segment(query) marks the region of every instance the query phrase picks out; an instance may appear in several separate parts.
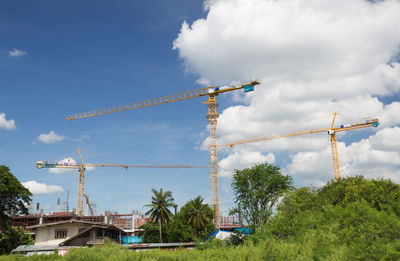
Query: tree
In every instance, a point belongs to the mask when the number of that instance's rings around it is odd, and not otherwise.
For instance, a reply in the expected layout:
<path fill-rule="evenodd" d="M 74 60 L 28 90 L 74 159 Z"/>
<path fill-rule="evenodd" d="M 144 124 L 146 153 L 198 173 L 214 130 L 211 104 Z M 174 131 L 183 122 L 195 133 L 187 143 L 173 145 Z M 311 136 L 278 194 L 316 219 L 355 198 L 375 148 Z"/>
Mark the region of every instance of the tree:
<path fill-rule="evenodd" d="M 289 260 L 296 259 L 319 260 L 400 260 L 400 220 L 399 211 L 400 185 L 390 180 L 378 179 L 366 179 L 361 176 L 343 178 L 330 182 L 318 189 L 305 187 L 295 190 L 286 194 L 277 207 L 277 213 L 269 219 L 267 223 L 257 228 L 255 233 L 247 239 L 249 243 L 260 244 L 270 253 L 279 253 L 279 257 L 273 254 L 269 258 Z M 283 253 L 294 253 L 294 257 L 282 256 Z"/>
<path fill-rule="evenodd" d="M 260 224 L 265 223 L 272 213 L 272 210 L 280 197 L 286 192 L 292 189 L 292 178 L 289 176 L 285 176 L 280 173 L 280 167 L 266 163 L 258 164 L 252 167 L 241 170 L 235 170 L 232 185 L 237 205 L 233 212 L 238 213 L 240 208 L 241 213 L 249 225 L 253 227 L 259 226 Z"/>
<path fill-rule="evenodd" d="M 159 191 L 152 189 L 153 194 L 152 199 L 152 203 L 144 206 L 152 208 L 144 214 L 150 215 L 150 221 L 153 222 L 159 222 L 160 241 L 162 244 L 162 224 L 167 224 L 170 219 L 172 216 L 172 212 L 168 209 L 171 207 L 176 207 L 176 204 L 173 203 L 174 199 L 171 192 L 169 191 L 164 192 L 161 187 Z"/>
<path fill-rule="evenodd" d="M 171 221 L 166 225 L 165 232 L 167 240 L 166 241 L 171 243 L 184 242 L 190 242 L 194 240 L 195 238 L 195 232 L 192 227 L 185 222 L 185 220 L 182 216 L 182 212 L 178 212 L 178 213 L 174 215 Z"/>
<path fill-rule="evenodd" d="M 29 214 L 26 205 L 30 203 L 32 194 L 29 190 L 22 185 L 16 177 L 12 174 L 7 166 L 0 165 L 0 255 L 10 253 L 17 245 L 33 243 L 30 235 L 25 234 L 24 231 L 19 229 L 10 227 L 10 215 L 25 214 Z"/>
<path fill-rule="evenodd" d="M 10 223 L 10 219 L 9 215 L 28 214 L 28 210 L 26 205 L 30 203 L 32 194 L 29 190 L 22 185 L 16 177 L 12 174 L 7 166 L 0 165 L 0 227 L 0 232 L 5 230 L 9 227 Z"/>
<path fill-rule="evenodd" d="M 33 244 L 33 240 L 30 235 L 25 233 L 24 230 L 17 228 L 13 227 L 9 227 L 0 237 L 0 255 L 7 254 L 8 254 L 19 245 L 26 245 Z"/>
<path fill-rule="evenodd" d="M 184 214 L 188 217 L 187 224 L 191 225 L 195 232 L 195 237 L 198 237 L 199 233 L 199 231 L 203 231 L 206 227 L 207 223 L 208 223 L 212 220 L 213 216 L 213 215 L 212 211 L 208 205 L 203 203 L 203 199 L 199 196 L 194 199 L 188 202 L 187 206 L 183 209 L 187 212 Z"/>
<path fill-rule="evenodd" d="M 152 222 L 148 222 L 139 227 L 144 230 L 143 231 L 139 231 L 139 235 L 142 239 L 144 243 L 156 243 L 160 242 L 159 228 L 158 224 Z M 162 230 L 163 236 L 164 239 L 166 237 L 165 228 L 163 232 Z"/>

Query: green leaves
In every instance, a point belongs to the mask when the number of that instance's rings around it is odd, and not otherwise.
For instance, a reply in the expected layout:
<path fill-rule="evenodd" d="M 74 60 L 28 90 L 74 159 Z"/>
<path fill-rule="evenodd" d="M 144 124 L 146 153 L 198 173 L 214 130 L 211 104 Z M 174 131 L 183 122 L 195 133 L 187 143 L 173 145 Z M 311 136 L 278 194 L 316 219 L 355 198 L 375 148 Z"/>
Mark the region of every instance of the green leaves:
<path fill-rule="evenodd" d="M 20 245 L 26 245 L 33 244 L 33 240 L 30 235 L 26 234 L 25 234 L 24 230 L 18 228 L 10 227 L 0 235 L 0 255 L 8 254 L 9 253 L 14 249 Z"/>
<path fill-rule="evenodd" d="M 25 235 L 21 230 L 10 227 L 10 219 L 9 215 L 28 214 L 28 210 L 25 205 L 30 203 L 32 195 L 29 190 L 22 185 L 16 177 L 12 174 L 7 166 L 0 165 L 0 236 L 0 254 L 8 253 L 19 245 L 22 244 L 29 244 L 32 240 L 29 235 Z"/>
<path fill-rule="evenodd" d="M 238 213 L 239 211 L 239 207 L 241 212 L 248 224 L 255 227 L 267 221 L 269 217 L 272 213 L 272 209 L 275 205 L 280 197 L 286 192 L 292 189 L 292 178 L 289 176 L 285 176 L 280 173 L 280 167 L 266 163 L 262 163 L 243 170 L 235 170 L 235 173 L 233 177 L 232 187 L 235 195 L 235 202 L 239 205 L 235 208 Z"/>
<path fill-rule="evenodd" d="M 277 208 L 278 212 L 275 216 L 269 219 L 268 223 L 256 229 L 256 233 L 250 237 L 248 241 L 260 245 L 268 241 L 270 253 L 277 252 L 272 258 L 290 259 L 337 260 L 400 260 L 400 219 L 398 209 L 399 190 L 400 186 L 389 180 L 368 180 L 361 176 L 343 178 L 336 182 L 331 182 L 319 189 L 303 188 L 287 193 Z M 297 254 L 289 255 L 296 248 Z"/>
<path fill-rule="evenodd" d="M 164 224 L 164 231 L 162 232 L 162 236 L 165 240 L 165 242 L 190 242 L 196 239 L 204 240 L 207 235 L 215 231 L 216 228 L 212 222 L 213 217 L 213 213 L 211 209 L 207 204 L 203 203 L 203 199 L 199 196 L 194 199 L 189 201 L 181 208 L 179 212 L 172 216 L 168 223 Z M 141 227 L 145 230 L 140 234 L 143 238 L 144 242 L 152 243 L 156 242 L 160 242 L 160 237 L 157 233 L 157 223 L 147 223 Z"/>
<path fill-rule="evenodd" d="M 150 220 L 154 222 L 159 222 L 160 219 L 162 224 L 168 223 L 168 222 L 172 216 L 172 213 L 169 208 L 172 207 L 176 207 L 176 204 L 172 203 L 174 202 L 174 198 L 172 197 L 172 193 L 169 191 L 164 192 L 162 188 L 161 187 L 159 191 L 152 189 L 153 195 L 151 204 L 144 205 L 147 207 L 151 207 L 151 209 L 144 214 L 148 215 L 150 214 Z"/>
<path fill-rule="evenodd" d="M 188 202 L 182 209 L 183 215 L 186 220 L 186 223 L 192 227 L 194 229 L 195 233 L 195 237 L 198 237 L 200 231 L 204 231 L 208 223 L 212 221 L 213 215 L 212 211 L 208 205 L 203 203 L 203 199 L 199 196 L 194 199 Z"/>
<path fill-rule="evenodd" d="M 153 194 L 152 199 L 152 203 L 144 206 L 151 207 L 151 209 L 144 214 L 150 215 L 150 222 L 158 222 L 159 224 L 160 242 L 163 243 L 162 236 L 162 224 L 168 223 L 168 222 L 172 216 L 172 212 L 168 209 L 171 207 L 177 208 L 177 205 L 173 203 L 174 199 L 170 191 L 164 192 L 161 187 L 159 191 L 152 189 Z"/>
<path fill-rule="evenodd" d="M 9 219 L 8 215 L 15 215 L 20 213 L 23 214 L 27 214 L 28 212 L 27 208 L 24 206 L 31 201 L 31 192 L 21 184 L 17 178 L 12 174 L 7 166 L 0 165 L 0 222 L 0 231 L 3 227 L 4 230 L 9 224 Z"/>

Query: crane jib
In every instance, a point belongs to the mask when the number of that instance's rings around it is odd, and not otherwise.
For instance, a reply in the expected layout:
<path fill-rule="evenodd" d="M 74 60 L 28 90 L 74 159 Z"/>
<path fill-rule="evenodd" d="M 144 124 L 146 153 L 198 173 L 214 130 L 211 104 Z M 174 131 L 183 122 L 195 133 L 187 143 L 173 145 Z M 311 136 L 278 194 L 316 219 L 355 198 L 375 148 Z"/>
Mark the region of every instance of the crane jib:
<path fill-rule="evenodd" d="M 260 84 L 260 83 L 256 81 L 251 82 L 246 84 L 235 86 L 207 87 L 179 93 L 163 97 L 157 98 L 136 102 L 126 105 L 119 106 L 98 110 L 74 114 L 70 115 L 66 117 L 67 120 L 71 120 L 84 118 L 113 113 L 153 106 L 156 105 L 174 102 L 199 97 L 210 95 L 217 95 L 221 93 L 242 89 L 246 92 L 254 91 L 254 86 Z"/>

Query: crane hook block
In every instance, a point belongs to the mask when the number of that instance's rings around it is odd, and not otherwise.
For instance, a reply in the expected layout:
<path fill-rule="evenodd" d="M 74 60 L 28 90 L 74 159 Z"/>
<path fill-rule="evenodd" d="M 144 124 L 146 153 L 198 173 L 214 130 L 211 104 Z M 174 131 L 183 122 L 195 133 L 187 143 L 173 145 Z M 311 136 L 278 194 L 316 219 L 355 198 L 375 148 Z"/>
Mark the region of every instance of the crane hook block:
<path fill-rule="evenodd" d="M 245 85 L 244 88 L 244 92 L 247 92 L 254 91 L 254 85 Z"/>

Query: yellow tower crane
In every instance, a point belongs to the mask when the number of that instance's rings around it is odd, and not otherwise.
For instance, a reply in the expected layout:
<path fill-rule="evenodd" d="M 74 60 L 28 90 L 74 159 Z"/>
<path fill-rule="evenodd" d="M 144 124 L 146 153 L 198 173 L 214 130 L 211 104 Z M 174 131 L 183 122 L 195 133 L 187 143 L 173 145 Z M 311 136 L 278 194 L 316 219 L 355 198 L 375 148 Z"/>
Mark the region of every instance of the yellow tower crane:
<path fill-rule="evenodd" d="M 179 164 L 165 165 L 157 165 L 135 164 L 118 164 L 114 163 L 110 164 L 100 164 L 84 163 L 81 154 L 81 150 L 78 149 L 77 152 L 81 161 L 81 164 L 77 164 L 69 160 L 65 161 L 64 160 L 54 163 L 50 163 L 47 161 L 36 161 L 36 167 L 40 169 L 45 168 L 52 168 L 73 169 L 77 169 L 79 172 L 78 193 L 77 208 L 77 214 L 82 215 L 83 213 L 84 197 L 87 197 L 84 193 L 84 181 L 85 171 L 86 167 L 121 167 L 126 169 L 131 168 L 209 168 L 205 166 L 192 166 Z"/>
<path fill-rule="evenodd" d="M 217 134 L 216 130 L 218 114 L 216 109 L 217 105 L 215 97 L 221 93 L 222 93 L 243 89 L 245 93 L 254 90 L 254 86 L 260 84 L 258 81 L 252 81 L 241 85 L 217 87 L 213 86 L 197 89 L 163 97 L 136 102 L 126 105 L 109 108 L 100 110 L 96 110 L 82 113 L 73 114 L 66 117 L 67 120 L 71 120 L 90 117 L 141 108 L 168 103 L 204 96 L 208 96 L 208 101 L 203 102 L 208 105 L 208 113 L 210 137 L 210 155 L 212 199 L 212 208 L 214 215 L 214 222 L 217 228 L 220 228 L 219 196 L 218 187 L 218 176 L 217 153 Z"/>
<path fill-rule="evenodd" d="M 315 133 L 326 132 L 330 135 L 331 139 L 331 144 L 333 165 L 335 180 L 340 179 L 340 168 L 338 152 L 337 143 L 336 133 L 339 132 L 352 130 L 370 127 L 378 127 L 379 123 L 378 119 L 374 118 L 366 118 L 366 121 L 363 123 L 357 123 L 350 125 L 342 125 L 338 127 L 334 128 L 334 122 L 337 114 L 336 111 L 333 115 L 333 119 L 330 128 L 326 128 L 313 130 L 301 131 L 285 134 L 266 137 L 256 138 L 252 139 L 240 140 L 234 142 L 217 145 L 219 147 L 225 147 L 229 146 L 232 147 L 235 145 L 257 142 L 289 137 Z"/>

